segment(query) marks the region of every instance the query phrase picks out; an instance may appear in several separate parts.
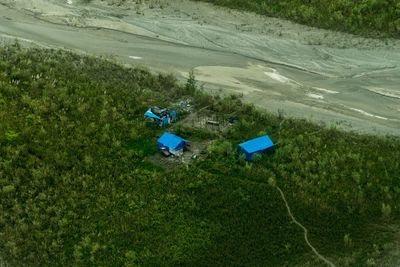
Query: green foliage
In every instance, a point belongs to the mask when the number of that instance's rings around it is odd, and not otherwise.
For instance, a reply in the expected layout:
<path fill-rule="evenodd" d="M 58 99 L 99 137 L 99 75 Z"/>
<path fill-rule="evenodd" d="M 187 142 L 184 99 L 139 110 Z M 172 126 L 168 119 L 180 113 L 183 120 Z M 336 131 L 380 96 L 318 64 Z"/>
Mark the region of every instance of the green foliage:
<path fill-rule="evenodd" d="M 216 154 L 216 155 L 224 157 L 232 155 L 233 151 L 233 147 L 231 143 L 228 141 L 218 141 L 213 143 L 208 147 L 208 151 L 212 154 Z"/>
<path fill-rule="evenodd" d="M 376 266 L 376 262 L 374 258 L 371 258 L 367 259 L 367 263 L 366 261 L 367 266 Z"/>
<path fill-rule="evenodd" d="M 2 188 L 2 192 L 7 194 L 8 193 L 14 192 L 15 190 L 15 186 L 13 185 L 8 185 L 6 186 L 5 186 Z"/>
<path fill-rule="evenodd" d="M 16 45 L 0 48 L 0 149 L 0 250 L 10 264 L 17 266 L 288 266 L 309 262 L 310 255 L 301 230 L 291 222 L 275 185 L 285 190 L 293 214 L 309 229 L 311 242 L 323 253 L 333 259 L 348 257 L 354 266 L 377 263 L 376 254 L 372 243 L 380 245 L 391 239 L 382 228 L 371 230 L 371 224 L 396 222 L 399 218 L 400 185 L 399 178 L 400 142 L 398 138 L 366 136 L 326 129 L 303 120 L 296 120 L 257 111 L 253 106 L 242 103 L 237 97 L 213 98 L 197 91 L 189 92 L 169 75 L 153 75 L 142 69 L 127 69 L 113 63 L 64 51 L 34 49 L 25 50 Z M 218 134 L 177 126 L 176 131 L 187 139 L 213 140 L 206 158 L 169 171 L 155 165 L 147 157 L 156 153 L 156 140 L 163 130 L 149 127 L 143 122 L 143 112 L 151 105 L 167 105 L 178 102 L 180 96 L 193 98 L 198 108 L 208 107 L 218 115 L 234 114 L 240 120 L 225 133 Z M 279 145 L 275 152 L 264 155 L 250 164 L 235 152 L 238 143 L 263 133 L 269 134 Z"/>
<path fill-rule="evenodd" d="M 268 184 L 271 186 L 275 187 L 276 185 L 276 179 L 273 177 L 269 177 L 268 180 Z"/>
<path fill-rule="evenodd" d="M 382 203 L 382 213 L 385 218 L 389 218 L 391 214 L 392 210 L 390 205 L 388 204 Z"/>
<path fill-rule="evenodd" d="M 278 1 L 272 0 L 249 0 L 245 1 L 237 0 L 194 0 L 199 1 L 210 2 L 214 4 L 242 10 L 252 11 L 264 15 L 285 18 L 300 23 L 312 26 L 364 35 L 364 36 L 383 37 L 400 37 L 400 3 L 395 0 L 364 0 L 360 1 L 344 0 L 308 1 L 310 0 L 282 0 Z"/>
<path fill-rule="evenodd" d="M 11 130 L 9 132 L 8 130 L 5 134 L 5 137 L 8 142 L 12 142 L 16 140 L 17 140 L 18 136 L 19 136 L 18 133 L 15 132 Z"/>
<path fill-rule="evenodd" d="M 197 87 L 196 84 L 197 83 L 195 77 L 194 72 L 193 70 L 189 72 L 189 77 L 186 83 L 185 90 L 186 88 L 187 92 L 191 93 L 192 94 L 194 93 Z"/>
<path fill-rule="evenodd" d="M 350 247 L 352 246 L 352 240 L 349 234 L 345 234 L 344 237 L 344 242 L 345 246 Z"/>

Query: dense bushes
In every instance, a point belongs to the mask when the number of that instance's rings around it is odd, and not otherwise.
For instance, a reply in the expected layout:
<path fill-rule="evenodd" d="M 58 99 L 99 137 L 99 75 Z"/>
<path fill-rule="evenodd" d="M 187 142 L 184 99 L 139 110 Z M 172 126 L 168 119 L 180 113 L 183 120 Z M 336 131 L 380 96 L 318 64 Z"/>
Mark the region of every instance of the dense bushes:
<path fill-rule="evenodd" d="M 245 1 L 239 0 L 195 0 L 198 1 L 204 1 L 236 9 L 252 11 L 264 15 L 285 18 L 300 23 L 312 26 L 364 35 L 365 36 L 386 36 L 400 38 L 400 2 L 393 0 L 364 0 L 360 1 L 344 0 L 339 1 L 337 0 L 319 1 L 311 0 L 283 0 L 279 1 L 269 0 L 249 0 Z"/>
<path fill-rule="evenodd" d="M 13 265 L 44 266 L 255 266 L 291 266 L 305 262 L 318 266 L 318 260 L 311 258 L 300 229 L 291 223 L 275 185 L 280 186 L 285 192 L 295 215 L 309 228 L 312 241 L 322 252 L 342 266 L 346 264 L 341 258 L 346 257 L 347 264 L 361 266 L 378 255 L 373 252 L 391 238 L 382 230 L 370 231 L 369 226 L 394 222 L 399 218 L 400 183 L 399 176 L 400 141 L 396 138 L 365 136 L 328 129 L 300 120 L 287 119 L 258 111 L 252 106 L 243 104 L 237 97 L 213 98 L 198 91 L 177 85 L 173 76 L 153 75 L 143 69 L 127 69 L 111 62 L 62 51 L 33 49 L 26 50 L 15 45 L 0 48 L 0 250 Z M 222 135 L 181 126 L 174 129 L 184 137 L 199 140 L 215 139 L 209 149 L 207 158 L 172 170 L 164 169 L 146 159 L 155 152 L 155 140 L 163 130 L 145 125 L 142 115 L 149 105 L 166 105 L 177 102 L 179 97 L 187 98 L 189 93 L 199 108 L 207 106 L 217 114 L 235 114 L 240 121 Z M 266 132 L 279 144 L 275 152 L 249 163 L 237 155 L 235 147 L 239 142 Z"/>

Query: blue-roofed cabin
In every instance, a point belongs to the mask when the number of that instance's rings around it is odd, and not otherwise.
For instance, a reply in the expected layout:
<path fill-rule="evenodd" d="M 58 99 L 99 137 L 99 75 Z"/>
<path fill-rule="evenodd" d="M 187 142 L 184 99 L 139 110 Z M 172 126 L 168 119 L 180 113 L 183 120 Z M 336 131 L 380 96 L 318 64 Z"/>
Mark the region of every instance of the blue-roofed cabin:
<path fill-rule="evenodd" d="M 159 150 L 166 150 L 170 153 L 176 156 L 178 156 L 182 155 L 184 149 L 185 149 L 187 142 L 187 140 L 175 135 L 168 132 L 165 132 L 158 140 L 157 145 Z"/>
<path fill-rule="evenodd" d="M 265 135 L 245 142 L 240 144 L 239 145 L 239 151 L 245 155 L 246 160 L 252 160 L 254 155 L 256 154 L 260 154 L 271 150 L 275 147 L 273 142 L 268 135 Z"/>

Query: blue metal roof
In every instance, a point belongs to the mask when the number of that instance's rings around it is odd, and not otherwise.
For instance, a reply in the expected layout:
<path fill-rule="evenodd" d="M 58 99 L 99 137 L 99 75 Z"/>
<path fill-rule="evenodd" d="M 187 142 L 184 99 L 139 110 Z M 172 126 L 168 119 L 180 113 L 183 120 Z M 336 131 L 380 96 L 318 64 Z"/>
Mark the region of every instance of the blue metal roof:
<path fill-rule="evenodd" d="M 182 147 L 183 149 L 183 144 L 187 142 L 184 138 L 183 140 L 182 138 L 168 132 L 165 132 L 158 140 L 158 144 L 165 147 L 172 149 L 179 149 Z"/>
<path fill-rule="evenodd" d="M 250 154 L 266 150 L 273 147 L 274 145 L 272 141 L 269 137 L 270 136 L 266 135 L 248 141 L 240 144 L 239 145 L 244 151 Z"/>
<path fill-rule="evenodd" d="M 153 113 L 153 112 L 150 111 L 152 110 L 149 110 L 145 112 L 144 116 L 159 120 L 161 120 L 161 118 Z"/>

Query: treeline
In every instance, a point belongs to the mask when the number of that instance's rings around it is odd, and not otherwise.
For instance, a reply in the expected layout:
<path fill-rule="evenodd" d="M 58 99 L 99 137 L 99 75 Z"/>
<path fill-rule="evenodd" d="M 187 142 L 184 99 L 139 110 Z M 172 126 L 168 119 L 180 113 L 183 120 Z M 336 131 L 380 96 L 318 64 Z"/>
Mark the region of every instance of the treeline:
<path fill-rule="evenodd" d="M 385 225 L 397 223 L 400 213 L 400 164 L 400 139 L 393 137 L 375 137 L 342 132 L 332 128 L 324 128 L 303 120 L 297 120 L 258 111 L 235 96 L 226 98 L 212 97 L 197 90 L 192 78 L 186 86 L 177 84 L 175 78 L 169 75 L 153 75 L 142 69 L 128 69 L 112 62 L 59 50 L 23 49 L 16 44 L 0 48 L 0 252 L 11 265 L 20 266 L 288 266 L 307 264 L 317 266 L 322 263 L 311 257 L 301 230 L 291 222 L 275 185 L 283 189 L 295 215 L 309 229 L 312 243 L 339 266 L 362 266 L 380 260 L 382 248 L 393 238 Z M 151 105 L 167 106 L 190 97 L 198 110 L 206 108 L 217 115 L 234 114 L 239 121 L 223 134 L 181 126 L 169 129 L 188 139 L 211 142 L 205 159 L 169 169 L 147 159 L 156 153 L 156 139 L 164 130 L 144 124 L 143 113 Z M 249 163 L 237 154 L 236 145 L 244 140 L 267 132 L 278 145 L 276 151 Z"/>
<path fill-rule="evenodd" d="M 350 0 L 328 0 L 324 1 L 308 0 L 282 0 L 278 1 L 272 0 L 248 0 L 244 1 L 238 0 L 194 0 L 197 1 L 203 1 L 235 9 L 251 11 L 264 15 L 288 19 L 303 24 L 311 26 L 357 34 L 369 37 L 389 37 L 400 38 L 400 2 L 396 0 L 362 0 L 358 1 Z"/>

